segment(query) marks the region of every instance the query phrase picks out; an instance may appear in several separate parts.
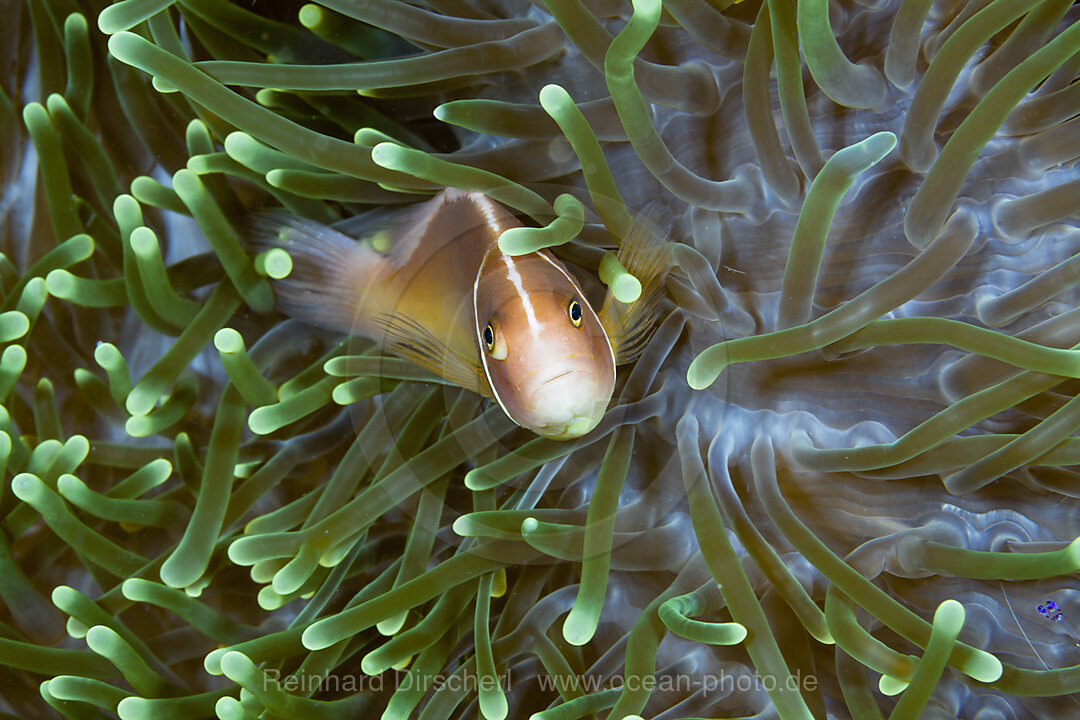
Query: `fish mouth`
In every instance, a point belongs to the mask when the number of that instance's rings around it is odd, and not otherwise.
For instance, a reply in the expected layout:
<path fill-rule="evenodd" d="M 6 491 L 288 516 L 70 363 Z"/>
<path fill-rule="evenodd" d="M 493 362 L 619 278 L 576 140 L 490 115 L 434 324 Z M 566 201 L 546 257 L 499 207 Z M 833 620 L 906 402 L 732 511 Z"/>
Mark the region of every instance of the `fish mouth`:
<path fill-rule="evenodd" d="M 529 396 L 529 402 L 532 407 L 538 408 L 550 402 L 551 397 L 563 392 L 581 397 L 583 393 L 579 392 L 573 393 L 575 388 L 587 389 L 591 390 L 596 385 L 596 377 L 594 373 L 583 370 L 571 368 L 557 372 L 537 383 Z"/>
<path fill-rule="evenodd" d="M 544 380 L 540 385 L 541 388 L 549 383 L 553 382 L 561 378 L 574 373 L 581 372 L 581 371 L 570 369 L 558 373 Z"/>
<path fill-rule="evenodd" d="M 597 375 L 586 370 L 570 369 L 556 372 L 537 385 L 529 397 L 529 405 L 534 414 L 532 428 L 537 434 L 552 439 L 564 440 L 580 437 L 594 428 L 602 416 L 609 398 L 598 398 Z"/>

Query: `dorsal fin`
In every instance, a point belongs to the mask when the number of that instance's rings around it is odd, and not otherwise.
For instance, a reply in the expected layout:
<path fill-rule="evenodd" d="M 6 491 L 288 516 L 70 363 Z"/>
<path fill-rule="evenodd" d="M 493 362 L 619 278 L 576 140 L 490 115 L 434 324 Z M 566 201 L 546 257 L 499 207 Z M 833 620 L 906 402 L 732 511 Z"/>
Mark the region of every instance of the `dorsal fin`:
<path fill-rule="evenodd" d="M 519 224 L 506 210 L 480 193 L 452 188 L 447 188 L 427 201 L 408 208 L 393 208 L 376 210 L 336 223 L 334 227 L 343 233 L 370 244 L 387 258 L 392 265 L 403 265 L 409 263 L 419 248 L 429 253 L 447 244 L 460 244 L 461 239 L 483 228 L 490 236 L 493 244 L 502 231 Z"/>

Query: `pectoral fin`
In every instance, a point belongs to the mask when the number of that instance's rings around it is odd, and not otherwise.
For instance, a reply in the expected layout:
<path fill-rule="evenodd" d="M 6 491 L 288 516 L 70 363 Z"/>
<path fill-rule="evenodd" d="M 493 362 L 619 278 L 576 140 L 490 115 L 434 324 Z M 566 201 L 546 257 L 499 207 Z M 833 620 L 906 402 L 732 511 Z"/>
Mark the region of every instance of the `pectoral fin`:
<path fill-rule="evenodd" d="M 487 380 L 480 366 L 462 357 L 416 321 L 406 316 L 398 314 L 381 314 L 372 319 L 382 333 L 384 344 L 389 351 L 426 369 L 454 384 L 489 398 L 493 395 Z"/>
<path fill-rule="evenodd" d="M 619 302 L 609 290 L 598 316 L 611 341 L 617 364 L 621 365 L 636 360 L 647 344 L 653 332 L 661 307 L 664 285 L 671 263 L 669 235 L 673 221 L 668 209 L 658 202 L 649 205 L 638 215 L 627 237 L 623 239 L 617 255 L 619 262 L 641 283 L 642 289 L 638 299 L 629 303 Z"/>

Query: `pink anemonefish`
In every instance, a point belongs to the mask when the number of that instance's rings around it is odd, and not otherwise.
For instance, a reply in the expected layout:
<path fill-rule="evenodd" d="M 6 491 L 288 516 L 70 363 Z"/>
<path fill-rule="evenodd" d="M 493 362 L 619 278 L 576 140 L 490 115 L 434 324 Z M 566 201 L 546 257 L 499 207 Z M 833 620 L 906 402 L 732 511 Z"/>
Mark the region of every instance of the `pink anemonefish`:
<path fill-rule="evenodd" d="M 499 204 L 476 192 L 447 189 L 421 205 L 367 215 L 344 223 L 360 240 L 320 223 L 281 213 L 259 213 L 250 217 L 253 240 L 259 248 L 280 247 L 288 252 L 294 264 L 290 276 L 273 282 L 278 306 L 285 314 L 336 331 L 360 334 L 382 342 L 388 350 L 433 372 L 449 382 L 495 400 L 514 422 L 544 437 L 561 440 L 576 438 L 592 430 L 603 416 L 614 390 L 615 366 L 637 359 L 652 332 L 669 263 L 667 218 L 657 213 L 640 217 L 619 250 L 619 260 L 642 284 L 642 296 L 632 303 L 621 303 L 609 291 L 599 313 L 593 311 L 577 282 L 558 259 L 546 250 L 515 256 L 502 253 L 497 244 L 502 231 L 522 225 Z"/>

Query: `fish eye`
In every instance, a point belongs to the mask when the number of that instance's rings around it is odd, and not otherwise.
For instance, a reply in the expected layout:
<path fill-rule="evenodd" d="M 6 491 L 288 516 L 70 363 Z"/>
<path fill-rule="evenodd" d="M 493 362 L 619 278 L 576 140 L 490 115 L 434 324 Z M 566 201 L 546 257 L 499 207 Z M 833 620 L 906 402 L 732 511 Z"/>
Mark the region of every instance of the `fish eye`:
<path fill-rule="evenodd" d="M 484 345 L 488 355 L 495 360 L 504 360 L 507 356 L 507 347 L 506 342 L 502 334 L 498 331 L 496 322 L 493 318 L 485 327 L 481 333 L 480 337 Z"/>
<path fill-rule="evenodd" d="M 583 316 L 581 307 L 579 303 L 576 299 L 572 299 L 569 304 L 568 309 L 568 314 L 572 324 L 576 327 L 580 327 L 581 325 Z"/>

